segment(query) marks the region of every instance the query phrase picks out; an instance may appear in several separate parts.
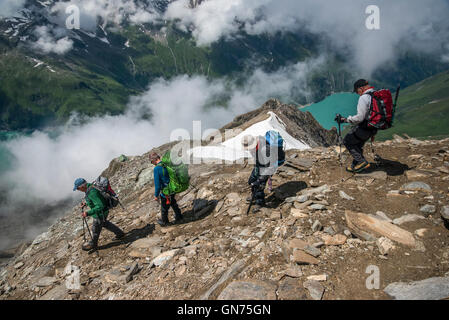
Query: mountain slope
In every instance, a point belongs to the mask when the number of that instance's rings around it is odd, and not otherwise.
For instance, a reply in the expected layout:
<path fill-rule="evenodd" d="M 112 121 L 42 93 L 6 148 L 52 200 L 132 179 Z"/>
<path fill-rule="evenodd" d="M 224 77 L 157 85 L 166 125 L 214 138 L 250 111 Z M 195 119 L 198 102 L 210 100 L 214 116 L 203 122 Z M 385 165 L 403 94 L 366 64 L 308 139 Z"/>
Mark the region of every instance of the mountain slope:
<path fill-rule="evenodd" d="M 415 84 L 401 91 L 395 118 L 395 123 L 394 127 L 384 132 L 379 132 L 378 137 L 381 139 L 391 138 L 395 134 L 406 133 L 413 137 L 420 137 L 422 138 L 431 136 L 436 137 L 449 135 L 449 72 L 445 71 Z"/>
<path fill-rule="evenodd" d="M 342 182 L 341 177 L 349 178 L 350 174 L 341 172 L 335 147 L 287 151 L 287 163 L 273 176 L 272 190 L 267 189 L 267 208 L 247 216 L 245 198 L 249 193 L 247 180 L 252 168 L 246 164 L 203 164 L 190 166 L 193 188 L 177 196 L 184 215 L 183 223 L 161 229 L 155 222 L 159 213 L 159 204 L 153 200 L 152 166 L 148 162 L 148 153 L 121 163 L 116 158 L 106 171 L 114 187 L 121 195 L 126 211 L 118 208 L 111 212 L 110 219 L 128 233 L 122 242 L 112 241 L 113 235 L 105 231 L 101 234 L 99 255 L 83 252 L 80 248 L 83 239 L 79 208 L 75 207 L 29 245 L 20 246 L 14 259 L 0 272 L 0 299 L 243 299 L 326 299 L 387 299 L 407 291 L 397 283 L 433 278 L 438 283 L 446 283 L 449 270 L 449 231 L 445 229 L 439 213 L 447 203 L 445 196 L 449 171 L 442 163 L 449 160 L 449 139 L 438 141 L 401 140 L 376 143 L 376 150 L 387 159 L 367 175 L 357 175 Z M 368 267 L 375 265 L 380 271 L 379 290 L 367 290 Z M 433 299 L 441 299 L 449 295 L 441 286 L 436 292 L 421 286 L 416 294 L 432 293 Z M 67 288 L 66 281 L 72 275 L 64 270 L 79 270 L 79 287 Z M 152 150 L 160 153 L 170 148 L 172 143 Z M 400 287 L 394 292 L 388 289 L 392 286 Z M 407 186 L 409 181 L 415 181 L 415 185 Z"/>
<path fill-rule="evenodd" d="M 11 68 L 0 70 L 0 80 L 10 85 L 3 86 L 0 95 L 0 129 L 9 130 L 40 127 L 49 122 L 64 123 L 72 112 L 76 111 L 90 116 L 107 113 L 116 114 L 124 111 L 129 97 L 143 92 L 151 82 L 159 78 L 170 79 L 178 75 L 203 75 L 209 78 L 222 78 L 243 85 L 251 72 L 258 68 L 270 73 L 309 58 L 326 57 L 323 65 L 307 76 L 308 92 L 295 91 L 293 101 L 303 104 L 319 101 L 331 93 L 350 90 L 353 80 L 358 77 L 357 70 L 348 70 L 345 56 L 336 54 L 334 48 L 329 48 L 327 38 L 301 29 L 294 32 L 280 32 L 273 34 L 249 35 L 242 31 L 231 39 L 223 38 L 207 47 L 197 46 L 190 31 L 180 31 L 174 22 L 167 21 L 156 24 L 132 24 L 125 19 L 118 25 L 112 23 L 99 25 L 95 31 L 77 30 L 63 30 L 57 25 L 49 12 L 54 1 L 27 0 L 21 17 L 0 19 L 0 42 L 1 62 Z M 399 80 L 405 86 L 446 69 L 447 65 L 440 62 L 434 56 L 405 53 L 398 57 L 398 66 L 389 65 L 375 74 L 373 81 L 392 88 Z M 35 29 L 43 26 L 61 32 L 73 43 L 73 48 L 64 54 L 42 53 L 32 47 L 39 38 Z M 145 0 L 144 4 L 159 12 L 164 12 L 170 0 Z M 63 83 L 60 90 L 52 91 L 54 86 L 47 78 Z M 200 5 L 201 1 L 191 1 L 191 8 Z M 24 61 L 36 58 L 36 64 L 30 65 Z M 17 91 L 24 87 L 24 95 L 19 97 Z M 47 75 L 49 68 L 57 72 L 51 76 Z M 46 63 L 37 67 L 37 60 Z M 12 55 L 17 58 L 12 60 L 7 57 Z M 44 68 L 44 75 L 38 74 Z"/>

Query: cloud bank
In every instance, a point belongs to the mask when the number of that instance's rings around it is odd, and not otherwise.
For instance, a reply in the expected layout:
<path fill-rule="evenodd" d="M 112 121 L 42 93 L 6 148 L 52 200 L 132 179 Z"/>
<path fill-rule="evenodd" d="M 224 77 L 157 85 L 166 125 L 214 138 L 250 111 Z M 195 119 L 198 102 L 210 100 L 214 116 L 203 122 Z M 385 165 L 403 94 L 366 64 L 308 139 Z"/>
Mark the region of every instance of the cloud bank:
<path fill-rule="evenodd" d="M 25 2 L 25 0 L 0 0 L 0 17 L 9 17 L 14 15 L 18 13 L 18 12 L 23 6 Z"/>
<path fill-rule="evenodd" d="M 123 115 L 90 118 L 82 125 L 75 114 L 66 125 L 47 132 L 38 131 L 30 136 L 24 136 L 7 142 L 5 146 L 15 159 L 13 168 L 0 177 L 1 181 L 9 187 L 5 191 L 6 201 L 0 205 L 0 215 L 21 219 L 23 226 L 27 225 L 31 207 L 36 215 L 44 213 L 46 217 L 55 214 L 60 216 L 65 212 L 60 210 L 47 211 L 47 207 L 68 199 L 78 199 L 83 195 L 72 191 L 74 180 L 79 177 L 92 181 L 106 168 L 111 160 L 121 154 L 132 155 L 140 155 L 159 145 L 169 142 L 172 131 L 176 129 L 184 129 L 192 133 L 192 121 L 201 121 L 203 133 L 208 129 L 220 128 L 238 115 L 257 108 L 270 98 L 282 96 L 284 101 L 293 100 L 298 93 L 308 95 L 307 75 L 326 59 L 319 58 L 289 66 L 272 73 L 266 73 L 258 69 L 248 77 L 248 81 L 242 87 L 234 82 L 221 79 L 210 80 L 203 76 L 179 76 L 169 81 L 160 79 L 151 84 L 146 92 L 141 95 L 131 98 L 127 110 Z M 42 229 L 33 226 L 33 229 L 25 228 L 27 234 L 37 235 Z M 0 250 L 8 237 L 6 232 L 0 238 Z M 142 116 L 152 114 L 151 121 Z M 58 137 L 52 137 L 54 132 L 58 132 Z"/>
<path fill-rule="evenodd" d="M 35 29 L 34 33 L 37 38 L 37 41 L 30 44 L 36 50 L 43 52 L 44 54 L 55 53 L 59 55 L 62 55 L 71 50 L 73 46 L 73 41 L 68 38 L 67 36 L 57 39 L 56 38 L 61 32 L 64 33 L 64 30 L 56 29 L 51 30 L 48 26 L 40 26 Z"/>
<path fill-rule="evenodd" d="M 95 31 L 99 23 L 104 27 L 109 24 L 121 24 L 126 21 L 132 24 L 151 23 L 156 26 L 163 26 L 166 21 L 172 21 L 181 29 L 192 34 L 199 46 L 207 46 L 223 38 L 235 38 L 245 33 L 253 35 L 268 34 L 276 35 L 277 32 L 299 32 L 306 30 L 316 34 L 326 46 L 323 50 L 337 51 L 347 57 L 351 64 L 367 77 L 371 76 L 372 72 L 385 62 L 394 62 L 400 51 L 412 50 L 429 53 L 438 53 L 446 62 L 449 49 L 444 45 L 448 42 L 449 28 L 449 2 L 445 0 L 359 0 L 341 0 L 337 1 L 319 0 L 205 0 L 192 8 L 190 0 L 177 0 L 164 2 L 169 5 L 164 12 L 161 8 L 160 1 L 112 0 L 72 0 L 68 1 L 57 1 L 49 8 L 52 14 L 49 19 L 63 27 L 68 16 L 65 11 L 68 6 L 75 5 L 80 9 L 82 30 Z M 380 9 L 380 30 L 368 30 L 365 23 L 368 17 L 365 9 L 373 4 Z M 0 0 L 4 5 L 6 13 L 16 10 L 21 3 L 9 0 Z"/>
<path fill-rule="evenodd" d="M 406 0 L 397 0 L 393 1 L 383 0 L 366 1 L 342 0 L 338 1 L 314 0 L 209 0 L 190 10 L 188 0 L 180 0 L 170 4 L 165 15 L 167 19 L 176 20 L 179 27 L 185 30 L 191 30 L 199 45 L 208 45 L 222 38 L 233 37 L 242 29 L 249 34 L 275 33 L 279 31 L 297 32 L 302 29 L 306 29 L 318 35 L 325 35 L 333 46 L 348 55 L 349 59 L 367 75 L 384 62 L 393 60 L 399 45 L 418 50 L 429 52 L 439 51 L 448 39 L 449 23 L 447 17 L 449 13 L 449 3 L 445 0 L 414 1 Z M 377 5 L 380 10 L 380 30 L 368 30 L 365 23 L 368 16 L 365 11 L 369 5 Z"/>

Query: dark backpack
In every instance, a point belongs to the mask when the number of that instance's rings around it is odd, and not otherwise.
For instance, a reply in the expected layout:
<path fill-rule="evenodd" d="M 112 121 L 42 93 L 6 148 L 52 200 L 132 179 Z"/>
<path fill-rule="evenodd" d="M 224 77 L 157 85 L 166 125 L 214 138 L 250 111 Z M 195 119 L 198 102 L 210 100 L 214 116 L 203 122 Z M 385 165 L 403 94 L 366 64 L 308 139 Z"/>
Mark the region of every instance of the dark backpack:
<path fill-rule="evenodd" d="M 87 197 L 90 191 L 94 188 L 100 192 L 101 196 L 105 199 L 107 204 L 107 208 L 110 209 L 114 208 L 119 204 L 119 200 L 117 195 L 113 190 L 110 185 L 108 178 L 100 176 L 94 181 L 90 187 L 86 192 L 86 197 Z"/>
<path fill-rule="evenodd" d="M 370 128 L 374 128 L 379 130 L 383 130 L 388 129 L 392 127 L 395 109 L 393 103 L 392 95 L 389 89 L 382 89 L 377 91 L 366 93 L 371 96 L 370 116 L 367 122 L 367 126 Z"/>

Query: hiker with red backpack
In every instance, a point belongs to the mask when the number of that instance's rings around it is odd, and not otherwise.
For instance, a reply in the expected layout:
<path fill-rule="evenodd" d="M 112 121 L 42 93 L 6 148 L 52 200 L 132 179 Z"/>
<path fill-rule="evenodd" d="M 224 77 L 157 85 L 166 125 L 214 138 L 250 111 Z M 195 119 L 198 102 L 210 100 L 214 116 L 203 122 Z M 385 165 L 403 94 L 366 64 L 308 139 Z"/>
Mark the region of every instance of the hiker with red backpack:
<path fill-rule="evenodd" d="M 124 238 L 125 234 L 119 227 L 107 220 L 110 208 L 114 205 L 108 201 L 109 196 L 103 193 L 100 187 L 95 186 L 94 183 L 87 183 L 85 179 L 79 178 L 75 180 L 73 192 L 77 190 L 85 193 L 85 203 L 82 204 L 83 213 L 82 214 L 83 220 L 89 216 L 93 217 L 93 222 L 91 240 L 87 243 L 83 244 L 82 249 L 86 251 L 91 251 L 97 249 L 98 242 L 101 231 L 103 227 L 109 231 L 115 233 L 115 239 L 119 240 Z M 87 205 L 91 209 L 88 211 L 84 210 Z M 108 189 L 110 188 L 109 181 L 108 183 Z M 99 177 L 98 181 L 103 177 Z"/>
<path fill-rule="evenodd" d="M 338 115 L 335 119 L 339 124 L 345 122 L 355 125 L 349 133 L 344 138 L 343 143 L 353 157 L 353 162 L 346 170 L 352 173 L 358 173 L 368 169 L 370 165 L 363 155 L 363 148 L 365 143 L 369 140 L 373 142 L 378 130 L 388 129 L 392 126 L 394 113 L 399 92 L 399 86 L 396 95 L 396 100 L 394 104 L 392 98 L 391 93 L 388 89 L 376 90 L 364 79 L 359 79 L 354 84 L 354 92 L 360 96 L 357 107 L 357 115 L 345 118 Z"/>
<path fill-rule="evenodd" d="M 155 187 L 155 201 L 160 201 L 161 205 L 161 219 L 158 219 L 157 222 L 161 227 L 165 227 L 169 224 L 168 213 L 170 207 L 173 208 L 175 215 L 175 222 L 181 222 L 183 218 L 181 211 L 176 201 L 175 194 L 177 192 L 169 192 L 170 179 L 169 168 L 163 163 L 161 158 L 159 154 L 155 153 L 151 153 L 149 157 L 150 161 L 155 167 L 153 171 Z"/>

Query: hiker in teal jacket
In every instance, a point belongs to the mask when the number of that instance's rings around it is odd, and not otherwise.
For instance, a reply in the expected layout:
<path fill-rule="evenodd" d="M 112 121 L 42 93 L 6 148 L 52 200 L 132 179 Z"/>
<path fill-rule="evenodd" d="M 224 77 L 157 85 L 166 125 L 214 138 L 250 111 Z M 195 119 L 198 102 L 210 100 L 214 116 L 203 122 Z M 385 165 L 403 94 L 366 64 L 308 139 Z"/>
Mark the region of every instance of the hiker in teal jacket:
<path fill-rule="evenodd" d="M 160 164 L 161 160 L 160 156 L 156 153 L 152 153 L 150 156 L 150 160 L 152 164 L 156 166 L 153 171 L 154 176 L 155 190 L 155 200 L 161 202 L 161 218 L 157 222 L 160 226 L 165 226 L 169 224 L 168 213 L 169 208 L 172 207 L 175 213 L 175 221 L 178 222 L 182 221 L 183 217 L 180 209 L 176 202 L 175 195 L 164 195 L 162 190 L 169 184 L 170 180 L 169 174 L 166 168 L 165 168 Z"/>
<path fill-rule="evenodd" d="M 82 249 L 88 251 L 92 250 L 97 248 L 99 236 L 103 227 L 115 234 L 115 239 L 118 240 L 123 238 L 125 234 L 121 229 L 106 219 L 110 211 L 109 210 L 106 201 L 98 190 L 81 178 L 80 178 L 75 181 L 74 187 L 74 191 L 78 190 L 85 193 L 85 205 L 82 206 L 83 210 L 86 205 L 91 209 L 82 213 L 83 219 L 90 215 L 93 219 L 92 234 L 92 238 L 90 242 L 83 245 Z"/>

